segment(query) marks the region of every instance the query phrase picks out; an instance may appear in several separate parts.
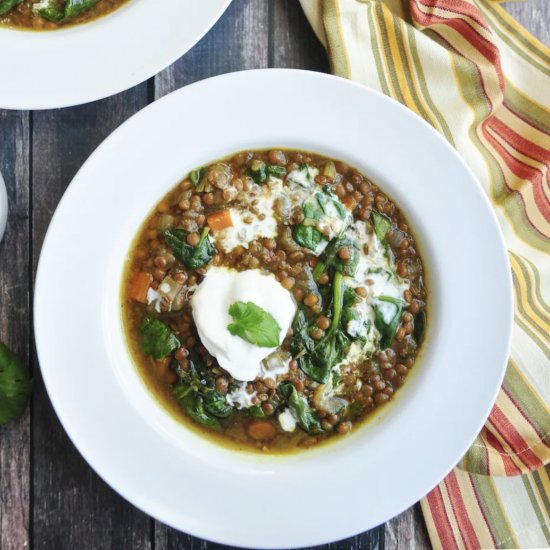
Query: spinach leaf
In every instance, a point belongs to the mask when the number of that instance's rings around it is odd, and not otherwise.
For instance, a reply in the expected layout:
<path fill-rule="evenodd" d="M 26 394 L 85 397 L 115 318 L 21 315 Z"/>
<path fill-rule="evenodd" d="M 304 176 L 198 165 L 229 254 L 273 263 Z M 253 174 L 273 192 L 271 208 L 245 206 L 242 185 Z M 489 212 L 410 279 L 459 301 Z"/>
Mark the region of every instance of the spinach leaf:
<path fill-rule="evenodd" d="M 350 343 L 348 339 L 342 330 L 338 329 L 331 335 L 321 340 L 310 357 L 308 362 L 299 363 L 303 371 L 319 383 L 325 383 L 329 380 L 331 371 L 334 366 L 344 359 L 346 350 Z"/>
<path fill-rule="evenodd" d="M 205 167 L 201 167 L 199 168 L 191 171 L 189 175 L 189 178 L 195 187 L 199 184 L 199 182 L 202 178 L 205 172 Z"/>
<path fill-rule="evenodd" d="M 387 235 L 393 227 L 391 220 L 385 215 L 373 210 L 371 213 L 371 221 L 372 221 L 375 233 L 380 242 L 387 245 Z"/>
<path fill-rule="evenodd" d="M 203 363 L 198 353 L 194 350 L 190 350 L 188 369 L 176 369 L 181 380 L 172 387 L 174 394 L 186 411 L 195 421 L 212 428 L 221 428 L 218 418 L 228 418 L 234 411 L 224 396 L 215 390 L 215 378 Z"/>
<path fill-rule="evenodd" d="M 317 434 L 323 432 L 317 414 L 313 412 L 310 408 L 307 400 L 304 396 L 300 395 L 296 389 L 292 384 L 287 382 L 280 385 L 280 393 L 285 397 L 292 412 L 301 428 L 308 433 L 313 434 Z"/>
<path fill-rule="evenodd" d="M 267 176 L 270 176 L 276 178 L 282 178 L 286 172 L 286 168 L 276 165 L 270 165 L 272 164 L 266 166 L 266 172 Z"/>
<path fill-rule="evenodd" d="M 0 0 L 0 15 L 4 15 L 16 6 L 22 3 L 24 1 L 22 0 Z"/>
<path fill-rule="evenodd" d="M 33 6 L 33 12 L 43 17 L 48 20 L 53 22 L 58 23 L 62 22 L 65 18 L 65 12 L 62 0 L 45 0 Z"/>
<path fill-rule="evenodd" d="M 309 329 L 303 313 L 300 309 L 293 323 L 295 333 L 291 342 L 291 351 L 297 359 L 299 367 L 307 376 L 320 383 L 325 383 L 329 380 L 332 368 L 344 358 L 346 349 L 349 345 L 349 340 L 341 329 L 342 311 L 344 292 L 343 278 L 341 273 L 337 272 L 334 277 L 333 286 L 332 313 L 332 320 L 331 325 L 324 338 L 316 343 L 308 334 Z"/>
<path fill-rule="evenodd" d="M 221 418 L 226 418 L 233 413 L 233 407 L 230 406 L 224 396 L 219 393 L 214 391 L 206 394 L 203 397 L 203 401 L 205 410 L 215 416 Z"/>
<path fill-rule="evenodd" d="M 196 246 L 192 246 L 187 243 L 188 232 L 183 229 L 178 228 L 174 229 L 169 229 L 164 232 L 164 236 L 167 243 L 177 258 L 185 264 L 188 269 L 197 269 L 210 262 L 213 257 L 216 253 L 216 249 L 211 242 L 208 235 L 209 228 L 203 228 L 200 237 L 200 241 Z"/>
<path fill-rule="evenodd" d="M 157 360 L 161 360 L 167 356 L 181 345 L 179 340 L 172 332 L 169 326 L 148 314 L 143 320 L 139 328 L 142 335 L 141 345 L 144 353 L 151 356 Z"/>
<path fill-rule="evenodd" d="M 366 341 L 368 335 L 372 324 L 370 320 L 363 317 L 359 311 L 354 307 L 358 300 L 355 290 L 351 287 L 345 287 L 344 294 L 342 312 L 342 325 L 349 336 L 354 340 Z"/>
<path fill-rule="evenodd" d="M 35 4 L 33 11 L 37 14 L 53 22 L 60 23 L 70 19 L 81 14 L 95 6 L 99 0 L 66 0 L 66 3 L 62 0 L 42 0 L 39 4 Z"/>
<path fill-rule="evenodd" d="M 67 0 L 65 7 L 65 18 L 69 19 L 82 13 L 90 9 L 97 4 L 99 0 Z"/>
<path fill-rule="evenodd" d="M 191 418 L 201 424 L 218 430 L 221 426 L 219 421 L 205 411 L 203 397 L 199 394 L 195 392 L 190 392 L 179 399 L 184 408 Z"/>
<path fill-rule="evenodd" d="M 313 276 L 316 281 L 322 273 L 331 270 L 341 273 L 348 276 L 353 276 L 356 272 L 360 257 L 359 246 L 357 241 L 346 236 L 337 236 L 328 244 L 323 253 L 313 272 Z M 338 251 L 344 247 L 348 248 L 350 255 L 349 259 L 345 261 L 338 256 Z"/>
<path fill-rule="evenodd" d="M 315 252 L 319 249 L 319 247 L 326 239 L 318 230 L 311 226 L 301 223 L 294 228 L 293 233 L 293 238 L 299 245 Z"/>
<path fill-rule="evenodd" d="M 414 320 L 414 336 L 417 343 L 420 344 L 422 343 L 424 337 L 426 326 L 426 315 L 425 311 L 420 311 L 416 316 Z"/>
<path fill-rule="evenodd" d="M 294 356 L 299 355 L 313 351 L 315 344 L 308 331 L 308 325 L 304 311 L 301 307 L 297 311 L 293 323 L 293 331 L 294 333 L 290 343 L 291 351 Z"/>
<path fill-rule="evenodd" d="M 266 182 L 268 177 L 266 170 L 266 166 L 264 162 L 257 160 L 253 160 L 250 167 L 246 172 L 247 175 L 253 179 L 256 184 L 262 184 Z"/>
<path fill-rule="evenodd" d="M 32 382 L 24 369 L 22 364 L 19 360 L 4 344 L 0 343 L 0 425 L 20 417 L 24 411 L 32 389 Z"/>
<path fill-rule="evenodd" d="M 398 328 L 401 322 L 402 313 L 407 305 L 405 301 L 395 298 L 387 296 L 377 296 L 373 305 L 375 316 L 374 324 L 380 333 L 381 337 L 380 344 L 382 349 L 392 346 L 394 339 Z M 391 319 L 387 323 L 384 317 L 380 304 L 376 302 L 388 303 L 394 305 L 394 313 Z"/>
<path fill-rule="evenodd" d="M 257 346 L 270 348 L 278 346 L 281 329 L 273 316 L 252 302 L 246 302 L 238 301 L 229 306 L 229 313 L 233 318 L 233 322 L 229 324 L 227 328 L 232 335 L 238 336 L 248 342 Z"/>
<path fill-rule="evenodd" d="M 314 179 L 318 171 L 305 163 L 302 163 L 298 169 L 291 172 L 287 175 L 287 182 L 299 185 L 303 187 L 310 187 L 314 184 Z"/>
<path fill-rule="evenodd" d="M 333 193 L 329 188 L 324 188 L 322 193 L 316 193 L 316 198 L 323 211 L 325 215 L 329 216 L 333 216 L 335 211 L 340 219 L 344 222 L 349 215 L 346 211 L 343 205 Z"/>
<path fill-rule="evenodd" d="M 247 409 L 250 415 L 256 418 L 263 418 L 266 416 L 262 409 L 259 405 L 255 405 Z"/>

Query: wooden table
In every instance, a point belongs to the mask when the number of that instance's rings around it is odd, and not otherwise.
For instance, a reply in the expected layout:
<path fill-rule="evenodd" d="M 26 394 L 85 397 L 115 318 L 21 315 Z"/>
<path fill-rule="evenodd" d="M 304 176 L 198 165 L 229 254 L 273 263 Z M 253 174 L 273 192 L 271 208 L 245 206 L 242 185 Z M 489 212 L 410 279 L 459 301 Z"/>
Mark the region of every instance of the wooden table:
<path fill-rule="evenodd" d="M 74 448 L 56 417 L 42 383 L 33 344 L 32 325 L 33 280 L 43 239 L 52 215 L 63 193 L 78 169 L 100 142 L 129 117 L 156 99 L 189 83 L 218 74 L 245 69 L 272 67 L 301 68 L 329 72 L 326 54 L 314 36 L 296 0 L 235 0 L 217 24 L 197 46 L 170 67 L 149 81 L 108 99 L 69 109 L 34 112 L 0 111 L 0 169 L 6 181 L 10 204 L 8 230 L 0 249 L 0 339 L 29 364 L 36 382 L 31 406 L 21 420 L 0 428 L 0 550 L 41 549 L 130 549 L 134 550 L 217 549 L 221 546 L 196 539 L 167 527 L 134 508 L 106 485 L 90 468 Z M 420 510 L 418 504 L 387 523 L 359 536 L 323 547 L 337 550 L 376 548 L 426 548 L 430 546 Z M 509 4 L 506 8 L 545 43 L 550 44 L 550 1 L 530 0 L 524 4 Z M 91 212 L 86 224 L 101 221 L 101 212 Z M 79 391 L 87 391 L 84 381 Z"/>

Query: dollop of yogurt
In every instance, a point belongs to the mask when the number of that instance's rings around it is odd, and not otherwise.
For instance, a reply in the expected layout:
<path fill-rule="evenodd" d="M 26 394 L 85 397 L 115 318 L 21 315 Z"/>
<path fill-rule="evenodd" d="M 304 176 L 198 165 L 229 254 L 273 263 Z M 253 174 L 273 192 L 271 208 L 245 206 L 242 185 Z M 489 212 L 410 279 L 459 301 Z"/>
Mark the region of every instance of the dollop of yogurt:
<path fill-rule="evenodd" d="M 237 301 L 252 302 L 272 315 L 281 329 L 279 340 L 279 346 L 285 337 L 294 317 L 297 306 L 292 296 L 276 279 L 272 274 L 265 274 L 257 268 L 241 272 L 223 267 L 211 267 L 202 282 L 197 288 L 192 298 L 192 306 L 193 316 L 201 342 L 222 367 L 235 379 L 241 381 L 253 381 L 261 372 L 261 361 L 277 348 L 258 347 L 237 336 L 232 335 L 227 328 L 233 319 L 228 312 L 230 306 Z"/>

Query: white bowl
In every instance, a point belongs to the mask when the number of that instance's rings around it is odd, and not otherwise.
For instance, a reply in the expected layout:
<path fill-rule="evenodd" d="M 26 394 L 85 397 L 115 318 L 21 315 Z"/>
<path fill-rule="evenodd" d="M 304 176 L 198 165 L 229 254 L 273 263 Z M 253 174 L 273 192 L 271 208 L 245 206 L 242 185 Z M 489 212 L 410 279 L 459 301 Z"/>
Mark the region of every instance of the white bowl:
<path fill-rule="evenodd" d="M 0 87 L 0 108 L 17 109 L 45 109 L 71 106 L 103 98 L 134 86 L 161 71 L 190 49 L 212 26 L 229 4 L 231 0 L 131 0 L 117 11 L 89 23 L 52 31 L 32 32 L 0 27 L 0 64 L 2 83 Z"/>
<path fill-rule="evenodd" d="M 374 527 L 409 507 L 437 484 L 459 460 L 481 428 L 494 401 L 504 373 L 512 324 L 512 291 L 506 252 L 493 212 L 480 186 L 458 155 L 428 124 L 391 99 L 348 81 L 316 73 L 287 70 L 261 70 L 224 75 L 186 87 L 149 106 L 122 125 L 96 151 L 78 173 L 61 202 L 48 231 L 38 269 L 35 304 L 35 330 L 40 365 L 50 398 L 69 436 L 93 468 L 125 498 L 154 517 L 178 529 L 218 542 L 255 548 L 272 548 L 313 545 L 344 538 Z M 390 194 L 405 211 L 419 239 L 429 274 L 430 303 L 429 328 L 422 358 L 393 404 L 351 435 L 316 450 L 278 457 L 234 452 L 218 446 L 192 432 L 165 412 L 143 383 L 128 354 L 121 326 L 119 293 L 122 271 L 131 241 L 150 209 L 191 169 L 245 148 L 287 147 L 310 150 L 338 158 L 358 167 Z"/>

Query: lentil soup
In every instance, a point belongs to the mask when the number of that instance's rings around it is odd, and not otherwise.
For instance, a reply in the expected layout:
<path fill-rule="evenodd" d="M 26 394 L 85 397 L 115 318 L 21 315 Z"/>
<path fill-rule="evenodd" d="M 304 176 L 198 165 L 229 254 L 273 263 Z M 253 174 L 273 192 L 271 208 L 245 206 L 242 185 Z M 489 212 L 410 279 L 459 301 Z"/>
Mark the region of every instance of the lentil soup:
<path fill-rule="evenodd" d="M 0 25 L 30 30 L 55 30 L 61 27 L 89 22 L 112 12 L 130 0 L 0 0 Z"/>
<path fill-rule="evenodd" d="M 161 200 L 141 228 L 130 250 L 122 288 L 122 314 L 131 354 L 147 386 L 176 418 L 221 443 L 242 449 L 275 453 L 297 451 L 348 433 L 391 399 L 404 383 L 419 354 L 425 332 L 427 299 L 422 258 L 406 218 L 392 199 L 356 169 L 343 162 L 300 150 L 245 151 L 193 171 Z"/>

